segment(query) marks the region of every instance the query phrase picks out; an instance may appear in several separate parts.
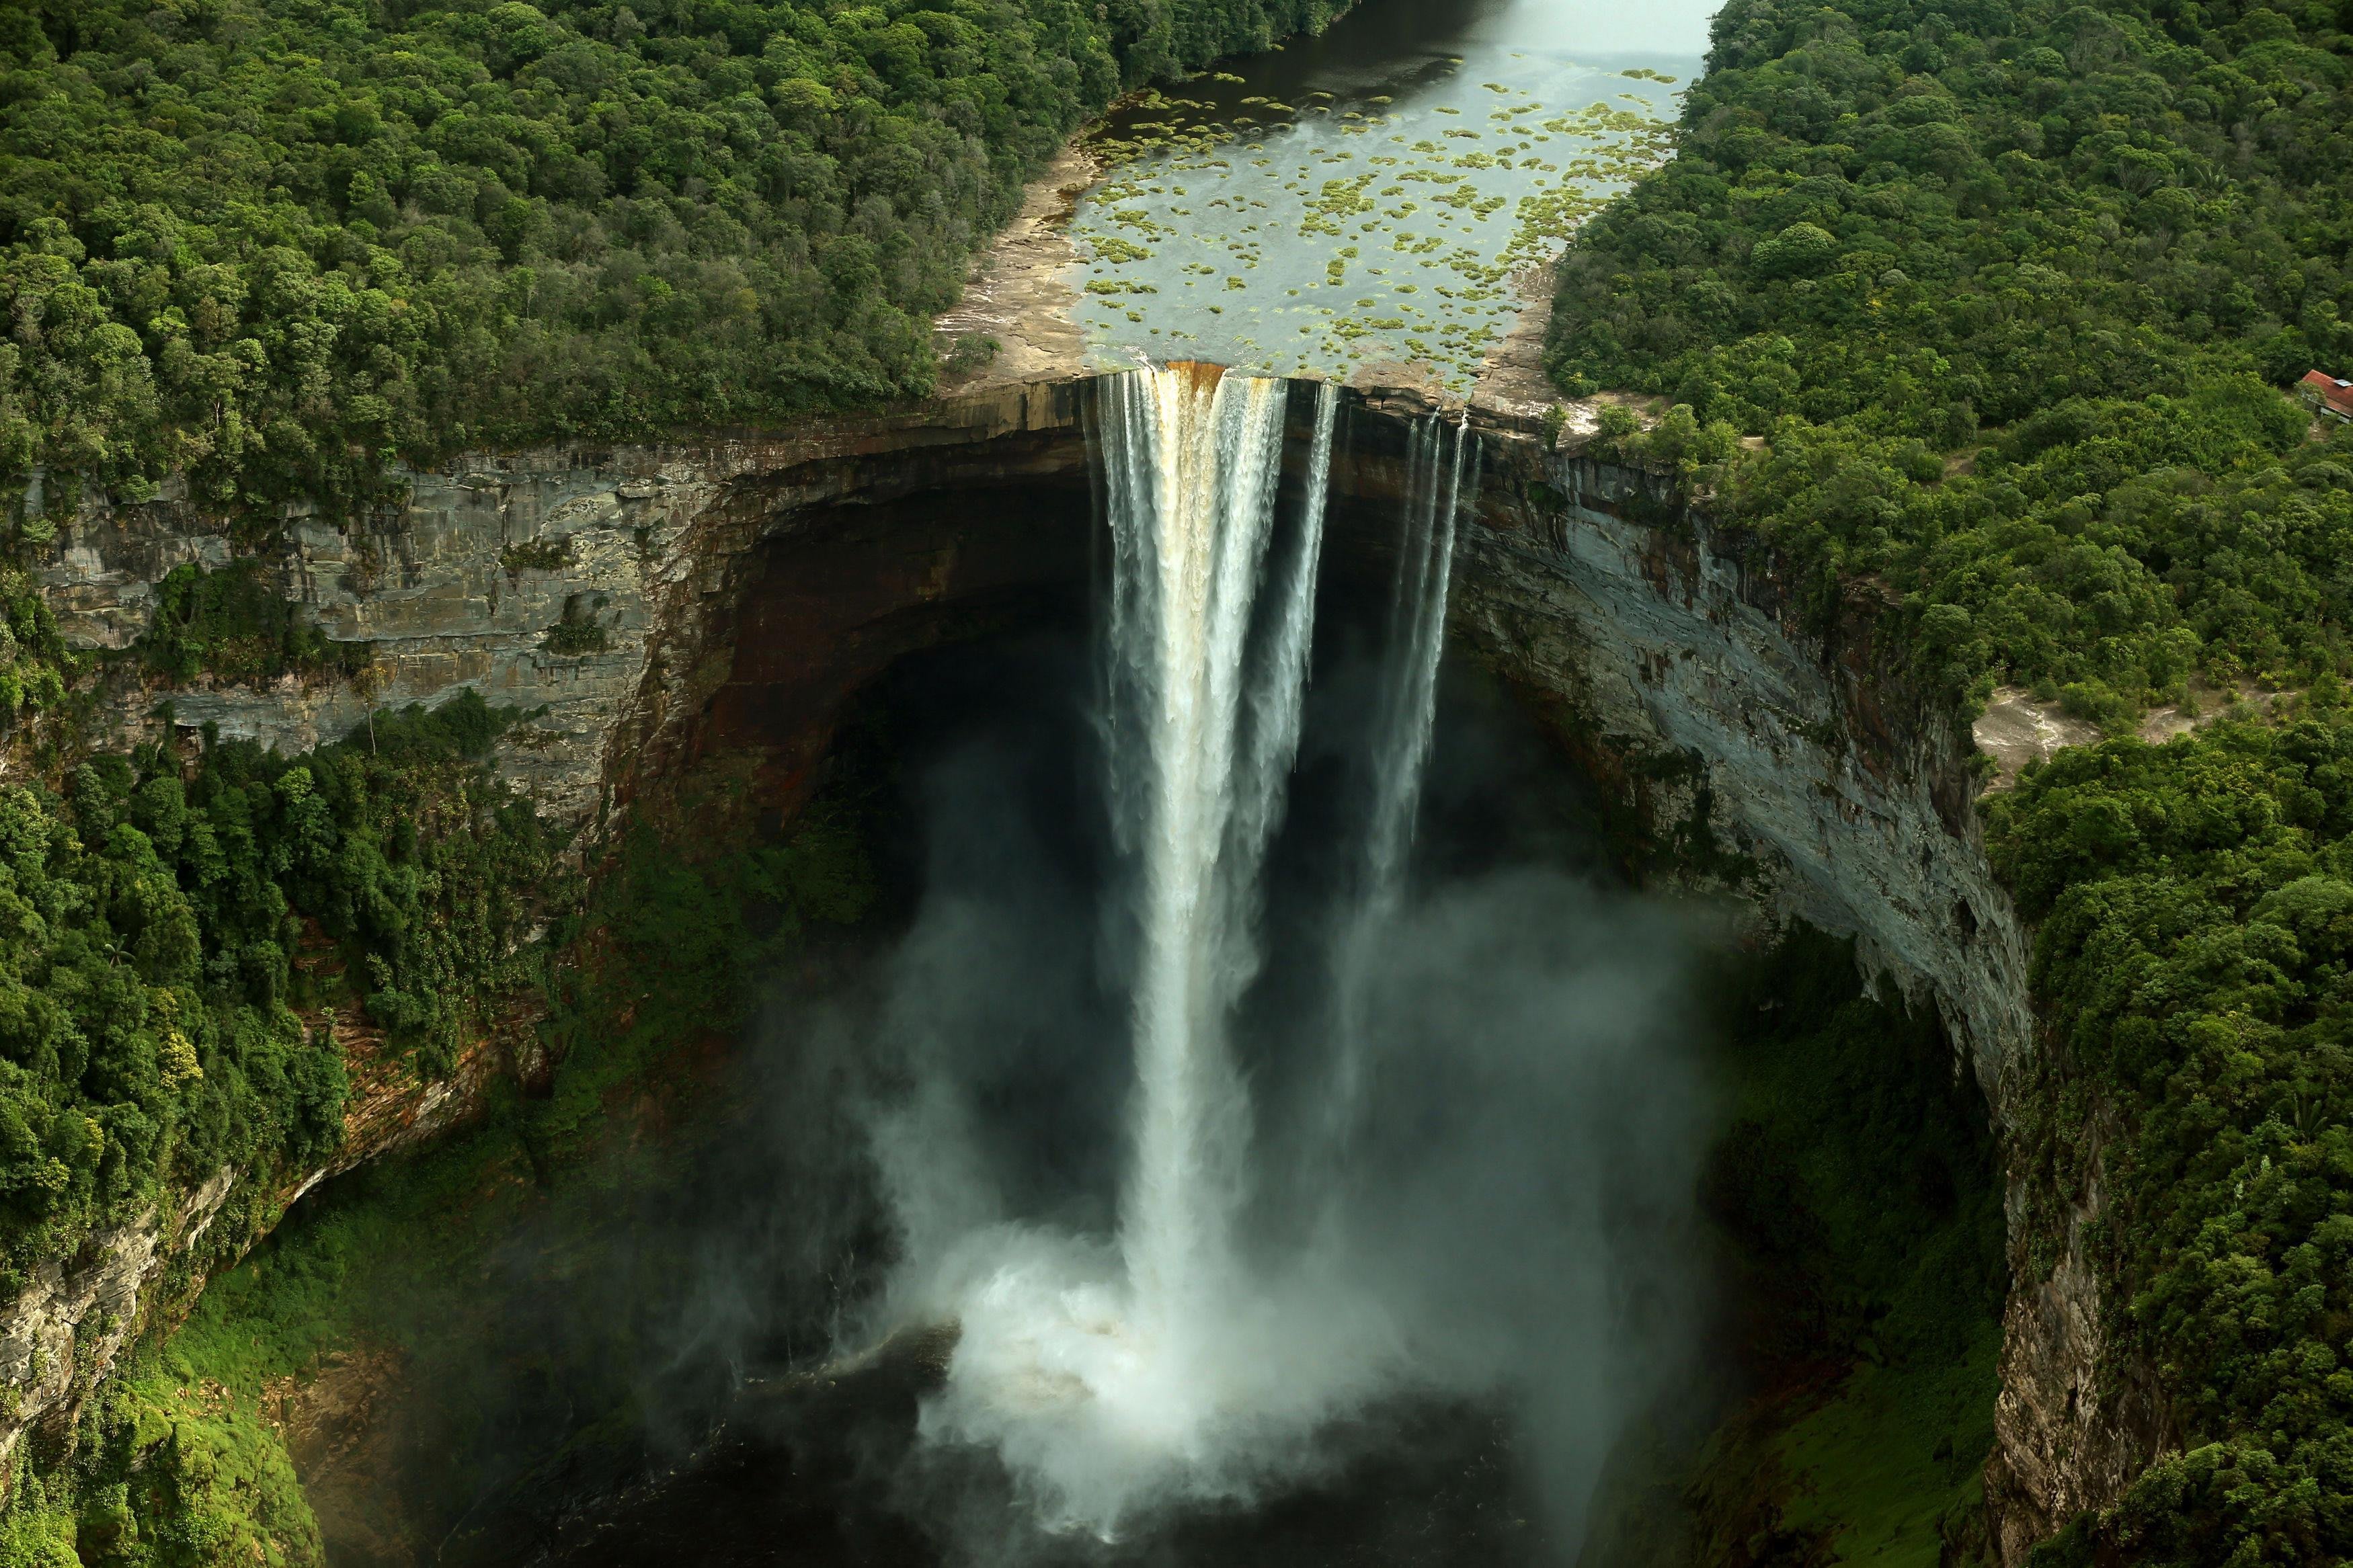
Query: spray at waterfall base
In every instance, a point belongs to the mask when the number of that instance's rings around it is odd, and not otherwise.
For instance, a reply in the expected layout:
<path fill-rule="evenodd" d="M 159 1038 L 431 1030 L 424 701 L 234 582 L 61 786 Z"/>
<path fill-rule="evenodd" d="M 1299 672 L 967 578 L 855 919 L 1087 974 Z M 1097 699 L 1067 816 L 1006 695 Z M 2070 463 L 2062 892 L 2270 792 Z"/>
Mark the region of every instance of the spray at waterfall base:
<path fill-rule="evenodd" d="M 1696 1142 L 1695 1099 L 1675 1047 L 1683 935 L 1671 916 L 1551 870 L 1519 868 L 1414 891 L 1406 874 L 1430 745 L 1458 519 L 1480 489 L 1476 437 L 1433 420 L 1415 433 L 1393 579 L 1349 765 L 1360 782 L 1345 848 L 1308 933 L 1270 952 L 1262 883 L 1306 725 L 1332 466 L 1345 460 L 1335 388 L 1315 387 L 1304 484 L 1283 495 L 1290 384 L 1178 364 L 1107 379 L 1095 428 L 1110 554 L 1100 609 L 1096 715 L 1117 873 L 1096 914 L 1095 962 L 1124 1002 L 1125 1037 L 1099 1043 L 1134 1060 L 1114 1225 L 1074 1227 L 1009 1201 L 975 1127 L 988 1113 L 958 1065 L 970 1019 L 924 1005 L 942 971 L 922 919 L 908 951 L 927 952 L 887 1028 L 917 1046 L 914 1089 L 877 1115 L 874 1145 L 903 1234 L 884 1322 L 955 1321 L 961 1334 L 944 1385 L 922 1408 L 924 1438 L 1001 1461 L 1034 1528 L 1117 1542 L 1172 1509 L 1250 1503 L 1310 1480 L 1334 1458 L 1326 1433 L 1396 1400 L 1480 1401 L 1507 1415 L 1555 1532 L 1570 1541 L 1610 1440 L 1666 1376 L 1689 1293 L 1657 1236 L 1627 1237 L 1625 1215 L 1677 1209 Z M 1314 978 L 1314 1005 L 1285 1016 L 1282 1046 L 1309 1092 L 1271 1097 L 1237 1056 L 1270 964 Z"/>

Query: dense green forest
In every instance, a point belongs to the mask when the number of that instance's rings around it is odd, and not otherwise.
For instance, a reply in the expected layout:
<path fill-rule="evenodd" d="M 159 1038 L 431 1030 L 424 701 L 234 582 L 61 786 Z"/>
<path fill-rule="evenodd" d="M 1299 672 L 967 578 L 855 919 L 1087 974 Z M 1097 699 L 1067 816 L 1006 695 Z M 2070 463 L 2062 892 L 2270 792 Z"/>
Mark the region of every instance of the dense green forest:
<path fill-rule="evenodd" d="M 1014 211 L 1023 181 L 1080 121 L 1130 84 L 1329 21 L 1349 0 L 7 0 L 0 5 L 0 290 L 10 325 L 0 349 L 0 489 L 45 468 L 51 505 L 90 482 L 133 501 L 185 472 L 199 502 L 229 510 L 302 494 L 337 510 L 376 490 L 387 459 L 546 437 L 634 438 L 678 427 L 757 422 L 926 393 L 936 374 L 929 319 L 953 300 L 971 253 Z"/>
<path fill-rule="evenodd" d="M 1989 847 L 2037 931 L 2033 979 L 2047 1048 L 2015 1085 L 2012 1159 L 2036 1236 L 2091 1180 L 2089 1128 L 2111 1124 L 2107 1218 L 2094 1237 L 2113 1343 L 2166 1391 L 2182 1448 L 2036 1554 L 2038 1564 L 2324 1564 L 2353 1558 L 2353 1059 L 2348 1046 L 2353 893 L 2353 719 L 2343 707 L 2353 584 L 2353 429 L 2319 424 L 2281 389 L 2311 368 L 2353 367 L 2353 5 L 2225 0 L 1843 0 L 1834 7 L 1733 0 L 1719 17 L 1710 73 L 1692 90 L 1675 161 L 1588 226 L 1565 262 L 1548 362 L 1569 392 L 1627 385 L 1676 405 L 1655 432 L 1615 417 L 1604 435 L 1642 460 L 1682 469 L 1727 525 L 1777 552 L 1822 626 L 1870 584 L 1888 657 L 1967 714 L 2003 683 L 2063 702 L 2115 738 L 2035 769 L 1988 807 Z M 2240 718 L 2158 747 L 2133 735 L 2153 704 L 2213 710 L 2262 689 L 2280 693 L 2271 720 Z"/>
<path fill-rule="evenodd" d="M 1731 477 L 1728 499 L 1809 569 L 1826 611 L 1840 580 L 1878 574 L 1904 592 L 1923 658 L 1974 697 L 2001 679 L 2035 687 L 2107 723 L 2182 694 L 2190 677 L 2296 685 L 2343 661 L 2353 502 L 2344 455 L 2308 450 L 2300 410 L 2271 391 L 2316 366 L 2353 365 L 2353 146 L 2346 138 L 2353 19 L 2334 3 L 2262 10 L 2233 4 L 1848 4 L 1831 10 L 1735 2 L 1722 16 L 1712 70 L 1693 90 L 1676 162 L 1592 224 L 1565 266 L 1549 361 L 1560 378 L 1667 393 L 1699 426 L 1773 437 L 1769 457 Z"/>
<path fill-rule="evenodd" d="M 2105 1561 L 2102 1547 L 2145 1563 L 2327 1563 L 2353 1555 L 2353 1377 L 2343 1366 L 2353 1295 L 2353 714 L 2333 705 L 2285 726 L 2236 721 L 2163 749 L 2128 741 L 2060 756 L 1992 806 L 1995 861 L 2041 929 L 2032 978 L 2059 1057 L 2023 1099 L 2031 1114 L 2011 1157 L 2026 1163 L 2035 1215 L 2051 1234 L 2057 1203 L 2082 1191 L 2080 1129 L 2107 1101 L 2125 1112 L 2125 1134 L 2106 1162 L 2116 1217 L 2103 1239 L 2117 1323 L 2162 1379 L 2185 1449 L 2137 1480 L 2113 1518 L 2084 1521 L 2046 1558 L 2071 1566 Z"/>
<path fill-rule="evenodd" d="M 538 889 L 553 874 L 555 842 L 479 761 L 509 720 L 469 694 L 438 712 L 384 716 L 375 734 L 290 760 L 238 742 L 211 746 L 192 768 L 161 749 L 95 757 L 74 769 L 64 795 L 25 784 L 0 787 L 0 1292 L 16 1293 L 32 1266 L 72 1253 L 95 1227 L 130 1219 L 171 1186 L 191 1190 L 225 1166 L 269 1178 L 322 1160 L 340 1144 L 347 1085 L 333 1010 L 383 1031 L 386 1047 L 428 1076 L 443 1073 L 499 998 L 528 975 L 519 889 Z"/>

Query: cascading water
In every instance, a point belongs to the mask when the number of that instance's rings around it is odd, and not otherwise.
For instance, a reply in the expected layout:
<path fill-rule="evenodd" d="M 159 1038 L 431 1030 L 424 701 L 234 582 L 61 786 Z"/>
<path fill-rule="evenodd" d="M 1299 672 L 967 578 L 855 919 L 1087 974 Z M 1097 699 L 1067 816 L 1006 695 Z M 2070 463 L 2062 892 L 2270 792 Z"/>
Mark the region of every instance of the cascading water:
<path fill-rule="evenodd" d="M 1266 678 L 1252 688 L 1251 727 L 1238 795 L 1237 823 L 1253 857 L 1262 857 L 1279 822 L 1283 786 L 1299 745 L 1303 689 L 1314 636 L 1314 604 L 1337 422 L 1339 387 L 1325 381 L 1316 385 L 1317 406 L 1301 526 L 1281 584 Z"/>
<path fill-rule="evenodd" d="M 1419 1411 L 1466 1415 L 1478 1433 L 1525 1393 L 1547 1413 L 1535 1441 L 1572 1517 L 1599 1464 L 1591 1433 L 1611 1417 L 1612 1281 L 1599 1210 L 1613 1173 L 1678 1136 L 1661 1121 L 1597 1126 L 1589 1110 L 1639 1076 L 1626 1052 L 1648 1046 L 1646 1003 L 1610 999 L 1665 964 L 1619 951 L 1643 931 L 1600 932 L 1584 921 L 1585 898 L 1539 876 L 1408 901 L 1405 873 L 1428 766 L 1460 511 L 1479 493 L 1477 439 L 1434 419 L 1415 430 L 1384 664 L 1368 730 L 1367 813 L 1303 821 L 1302 860 L 1284 859 L 1282 919 L 1265 921 L 1261 882 L 1300 749 L 1339 393 L 1320 387 L 1299 516 L 1279 515 L 1290 384 L 1181 363 L 1107 379 L 1098 401 L 1099 478 L 1109 541 L 1097 708 L 1118 864 L 1116 920 L 1089 930 L 1118 985 L 1114 1014 L 1090 1007 L 1064 1040 L 1085 1057 L 1124 1027 L 1132 1064 L 1125 1144 L 1110 1224 L 1051 1226 L 995 1183 L 969 1124 L 980 1114 L 1022 1118 L 992 1071 L 958 1083 L 946 1059 L 877 1134 L 906 1248 L 884 1321 L 958 1325 L 945 1383 L 921 1403 L 922 1436 L 1010 1478 L 1019 1501 L 1002 1557 L 1036 1561 L 1033 1526 L 1118 1542 L 1165 1509 L 1219 1510 L 1312 1484 L 1388 1425 L 1410 1447 Z M 1268 1091 L 1253 1103 L 1236 1037 L 1267 1069 Z M 902 973 L 919 996 L 938 950 L 923 944 Z M 1338 826 L 1334 883 L 1322 882 L 1316 836 Z M 1073 1183 L 1074 1214 L 1102 1214 L 1103 1186 Z M 1292 967 L 1257 989 L 1270 942 Z M 946 907 L 942 930 L 976 918 Z"/>
<path fill-rule="evenodd" d="M 1484 451 L 1469 437 L 1468 419 L 1451 428 L 1451 452 L 1445 424 L 1433 416 L 1416 426 L 1411 440 L 1409 493 L 1398 544 L 1380 725 L 1373 749 L 1373 798 L 1366 844 L 1366 880 L 1361 896 L 1366 913 L 1376 919 L 1392 911 L 1399 899 L 1432 738 L 1438 674 L 1443 648 L 1458 520 L 1465 497 L 1466 457 L 1469 468 L 1468 497 L 1477 498 Z"/>
<path fill-rule="evenodd" d="M 1137 1079 L 1134 1159 L 1122 1209 L 1121 1242 L 1139 1329 L 1173 1341 L 1204 1320 L 1230 1274 L 1230 1220 L 1240 1202 L 1248 1110 L 1225 1042 L 1226 1017 L 1254 966 L 1246 928 L 1276 790 L 1295 749 L 1312 586 L 1282 596 L 1274 649 L 1249 687 L 1245 656 L 1272 531 L 1286 404 L 1283 383 L 1224 375 L 1210 366 L 1179 365 L 1115 378 L 1104 392 L 1103 449 L 1114 550 L 1111 623 L 1111 748 L 1122 834 L 1136 861 L 1138 946 L 1133 1017 Z M 1312 560 L 1293 563 L 1293 582 L 1312 578 Z"/>
<path fill-rule="evenodd" d="M 1483 450 L 1470 437 L 1467 420 L 1451 428 L 1434 416 L 1417 423 L 1409 440 L 1406 504 L 1401 518 L 1370 760 L 1371 784 L 1359 884 L 1335 924 L 1330 1053 L 1331 1080 L 1324 1101 L 1317 1162 L 1327 1168 L 1342 1165 L 1366 1102 L 1365 1016 L 1382 944 L 1404 905 L 1405 880 L 1433 736 L 1438 681 L 1451 586 L 1453 550 L 1461 509 L 1479 493 Z"/>
<path fill-rule="evenodd" d="M 963 1331 L 946 1390 L 925 1409 L 927 1432 L 994 1444 L 1030 1489 L 1047 1525 L 1113 1536 L 1140 1500 L 1176 1482 L 1211 1494 L 1242 1483 L 1214 1469 L 1238 1455 L 1233 1428 L 1269 1429 L 1269 1388 L 1250 1342 L 1271 1340 L 1269 1298 L 1237 1259 L 1232 1228 L 1246 1192 L 1250 1107 L 1227 1040 L 1230 1015 L 1260 963 L 1254 937 L 1259 878 L 1298 747 L 1338 395 L 1321 387 L 1304 508 L 1289 548 L 1272 563 L 1289 384 L 1179 363 L 1106 379 L 1101 400 L 1101 461 L 1113 550 L 1104 640 L 1104 718 L 1114 824 L 1134 884 L 1131 1030 L 1135 1069 L 1131 1151 L 1114 1247 L 1009 1226 L 976 1240 L 952 1301 Z M 1316 1395 L 1291 1390 L 1303 1421 Z"/>

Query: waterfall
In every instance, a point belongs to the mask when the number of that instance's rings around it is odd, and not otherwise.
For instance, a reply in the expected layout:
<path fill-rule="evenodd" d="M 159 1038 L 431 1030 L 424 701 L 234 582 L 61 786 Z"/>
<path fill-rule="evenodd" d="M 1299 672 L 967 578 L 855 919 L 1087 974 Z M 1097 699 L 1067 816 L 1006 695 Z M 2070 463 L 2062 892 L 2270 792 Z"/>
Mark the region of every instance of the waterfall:
<path fill-rule="evenodd" d="M 1084 994 L 1039 1009 L 1054 1064 L 1008 1079 L 1003 1064 L 1030 1050 L 1022 1005 L 1004 1005 L 998 944 L 963 934 L 997 908 L 958 888 L 941 907 L 942 938 L 905 968 L 908 1036 L 942 1028 L 909 1053 L 937 1079 L 877 1141 L 908 1238 L 881 1322 L 956 1326 L 946 1375 L 918 1402 L 919 1433 L 943 1448 L 977 1451 L 1010 1485 L 1014 1516 L 974 1509 L 992 1561 L 1081 1560 L 1024 1548 L 1029 1529 L 1118 1543 L 1184 1510 L 1250 1508 L 1300 1481 L 1343 1473 L 1366 1439 L 1424 1401 L 1484 1414 L 1524 1393 L 1571 1419 L 1539 1434 L 1540 1465 L 1558 1436 L 1572 1503 L 1590 1490 L 1586 1412 L 1610 1398 L 1616 1316 L 1601 1211 L 1620 1154 L 1655 1148 L 1657 1118 L 1618 1133 L 1612 1092 L 1651 1071 L 1648 1037 L 1629 1026 L 1586 1052 L 1602 983 L 1553 951 L 1593 940 L 1630 970 L 1648 938 L 1616 944 L 1540 877 L 1408 905 L 1409 868 L 1428 766 L 1459 530 L 1482 482 L 1477 439 L 1434 418 L 1412 429 L 1385 647 L 1355 776 L 1366 781 L 1356 838 L 1328 844 L 1325 819 L 1303 826 L 1272 938 L 1263 884 L 1301 750 L 1340 394 L 1317 388 L 1298 515 L 1280 516 L 1293 385 L 1180 363 L 1098 383 L 1095 475 L 1105 526 L 1095 703 L 1117 865 L 1087 953 L 1087 905 L 1073 895 L 1042 922 L 1060 950 L 1039 975 Z M 1067 1058 L 1089 1093 L 1080 1133 L 1093 1177 L 1100 1066 L 1133 1061 L 1118 1184 L 1035 1202 L 1027 1168 L 969 1135 L 976 1114 L 1010 1114 L 1023 1137 L 1068 1126 L 1004 1095 L 1057 1089 Z M 979 1003 L 935 977 L 942 950 L 970 956 Z M 1119 1003 L 1102 1013 L 1094 955 L 1112 957 Z M 1290 967 L 1249 1001 L 1269 950 Z M 938 1472 L 961 1510 L 968 1472 Z M 1272 1086 L 1253 1107 L 1245 1059 Z"/>
<path fill-rule="evenodd" d="M 1251 731 L 1240 790 L 1238 823 L 1253 857 L 1261 857 L 1279 823 L 1283 787 L 1299 745 L 1303 692 L 1314 627 L 1314 606 L 1339 404 L 1339 385 L 1327 381 L 1316 384 L 1317 407 L 1300 529 L 1279 588 L 1274 631 L 1263 679 L 1252 688 Z"/>
<path fill-rule="evenodd" d="M 1048 1530 L 1083 1530 L 1110 1541 L 1158 1496 L 1242 1496 L 1356 1391 L 1401 1374 L 1405 1344 L 1383 1304 L 1331 1283 L 1336 1256 L 1296 1257 L 1274 1269 L 1246 1258 L 1237 1231 L 1254 1181 L 1250 1101 L 1232 1049 L 1233 1016 L 1261 966 L 1261 878 L 1300 746 L 1340 393 L 1320 386 L 1297 527 L 1276 528 L 1291 385 L 1181 363 L 1107 378 L 1100 384 L 1098 481 L 1111 543 L 1101 641 L 1101 718 L 1113 826 L 1126 877 L 1116 931 L 1130 960 L 1127 1025 L 1134 1066 L 1128 1157 L 1109 1240 L 1018 1224 L 970 1232 L 939 1264 L 945 1306 L 963 1330 L 945 1387 L 923 1407 L 927 1436 L 992 1446 L 1019 1479 Z M 1436 425 L 1419 432 L 1379 732 L 1374 865 L 1403 868 L 1430 735 L 1456 524 L 1472 442 L 1458 429 L 1450 447 Z M 1345 1065 L 1333 1094 L 1352 1102 L 1353 1068 Z"/>
<path fill-rule="evenodd" d="M 1403 909 L 1407 874 L 1434 731 L 1438 674 L 1441 661 L 1460 512 L 1466 500 L 1476 504 L 1484 453 L 1470 437 L 1467 419 L 1451 431 L 1434 416 L 1417 425 L 1409 440 L 1407 486 L 1392 584 L 1378 703 L 1370 745 L 1371 785 L 1360 880 L 1335 925 L 1330 1051 L 1331 1079 L 1322 1110 L 1321 1145 L 1311 1153 L 1319 1180 L 1342 1168 L 1367 1095 L 1364 1031 L 1374 973 L 1387 931 Z M 1340 1188 L 1333 1184 L 1326 1199 L 1336 1203 Z"/>
<path fill-rule="evenodd" d="M 1374 743 L 1372 805 L 1366 842 L 1364 907 L 1376 919 L 1392 911 L 1399 900 L 1432 739 L 1437 680 L 1443 647 L 1459 514 L 1465 499 L 1466 455 L 1470 462 L 1468 499 L 1475 504 L 1483 452 L 1469 437 L 1467 420 L 1452 428 L 1450 453 L 1443 423 L 1434 416 L 1418 425 L 1411 438 L 1407 506 L 1403 513 L 1393 587 L 1382 705 Z"/>
<path fill-rule="evenodd" d="M 1139 1329 L 1180 1337 L 1204 1320 L 1230 1276 L 1230 1222 L 1241 1199 L 1249 1112 L 1225 1037 L 1229 1013 L 1257 967 L 1251 931 L 1260 871 L 1298 742 L 1336 394 L 1321 391 L 1307 512 L 1273 596 L 1271 625 L 1251 637 L 1271 546 L 1287 402 L 1287 384 L 1182 363 L 1114 377 L 1103 389 L 1103 458 L 1113 552 L 1106 642 L 1113 812 L 1136 872 L 1136 961 L 1132 1016 L 1136 1072 L 1133 1160 L 1122 1202 L 1120 1244 Z"/>

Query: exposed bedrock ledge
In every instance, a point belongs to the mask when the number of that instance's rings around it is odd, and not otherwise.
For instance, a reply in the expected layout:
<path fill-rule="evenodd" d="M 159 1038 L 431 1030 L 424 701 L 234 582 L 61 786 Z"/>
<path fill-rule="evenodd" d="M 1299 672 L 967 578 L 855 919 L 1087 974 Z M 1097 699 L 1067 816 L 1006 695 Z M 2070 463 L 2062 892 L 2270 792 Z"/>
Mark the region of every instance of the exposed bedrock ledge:
<path fill-rule="evenodd" d="M 284 679 L 273 685 L 155 689 L 121 671 L 97 719 L 101 733 L 122 742 L 156 736 L 158 705 L 167 701 L 183 731 L 216 723 L 219 732 L 293 752 L 347 734 L 375 709 L 438 702 L 470 686 L 494 703 L 543 711 L 509 734 L 496 752 L 498 769 L 566 826 L 591 824 L 610 805 L 609 788 L 637 772 L 703 644 L 705 602 L 733 602 L 741 558 L 805 507 L 1031 479 L 1057 468 L 1084 493 L 1077 387 L 1043 383 L 1005 386 L 897 415 L 814 422 L 793 433 L 728 435 L 664 446 L 547 448 L 461 458 L 435 472 L 406 472 L 406 505 L 335 526 L 298 510 L 262 558 L 284 597 L 303 606 L 332 639 L 368 644 L 372 658 L 365 684 Z M 226 566 L 236 553 L 227 524 L 170 500 L 114 510 L 95 501 L 60 532 L 35 570 L 69 643 L 89 649 L 122 650 L 147 629 L 163 576 L 183 563 Z M 595 619 L 603 647 L 570 655 L 547 647 L 549 630 L 567 616 Z"/>
<path fill-rule="evenodd" d="M 496 765 L 559 822 L 595 833 L 621 803 L 658 795 L 718 755 L 750 756 L 765 805 L 786 812 L 806 795 L 848 698 L 902 654 L 1083 593 L 1093 532 L 1082 379 L 990 386 L 902 414 L 661 446 L 481 457 L 412 476 L 406 507 L 339 528 L 298 516 L 265 563 L 332 638 L 369 643 L 375 706 L 438 701 L 470 685 L 495 702 L 543 710 L 501 742 Z M 1488 404 L 1473 411 L 1487 457 L 1481 508 L 1461 542 L 1453 624 L 1456 638 L 1552 704 L 1586 760 L 1662 835 L 1700 823 L 1747 868 L 1743 888 L 1764 908 L 1858 937 L 1867 963 L 1937 1007 L 2002 1121 L 2033 1048 L 2024 933 L 1988 866 L 1977 827 L 1968 736 L 1905 688 L 1874 631 L 1876 602 L 1858 599 L 1826 634 L 1801 626 L 1770 558 L 1725 537 L 1648 478 L 1549 447 L 1533 409 Z M 2102 1412 L 2097 1293 L 2079 1240 L 2087 1210 L 2058 1249 L 2069 1262 L 2013 1295 L 1992 1495 L 2008 1555 L 2079 1507 L 2106 1502 L 2147 1458 L 2147 1425 Z M 229 534 L 177 503 L 85 512 L 58 540 L 40 574 L 69 639 L 120 649 L 143 629 L 162 575 L 181 562 L 229 560 Z M 369 704 L 349 683 L 156 691 L 119 674 L 102 720 L 123 739 L 153 735 L 164 698 L 183 727 L 204 723 L 292 751 L 350 731 Z M 1409 423 L 1432 411 L 1416 394 L 1350 392 L 1345 455 L 1335 467 L 1333 549 L 1342 564 L 1378 565 L 1402 500 Z M 375 1082 L 353 1130 L 354 1151 L 423 1135 L 462 1116 L 503 1055 L 486 1042 L 455 1087 Z M 567 617 L 595 616 L 605 647 L 569 657 L 545 647 L 547 629 Z M 42 1400 L 4 1363 L 31 1420 Z M 1299 434 L 1312 400 L 1303 389 L 1293 404 Z"/>
<path fill-rule="evenodd" d="M 237 1172 L 225 1167 L 194 1192 L 183 1195 L 168 1209 L 151 1209 L 129 1222 L 91 1235 L 71 1258 L 40 1266 L 24 1290 L 0 1309 L 0 1379 L 5 1379 L 5 1398 L 0 1402 L 0 1475 L 14 1475 L 16 1455 L 28 1432 L 69 1415 L 138 1327 L 148 1291 L 170 1259 L 199 1240 L 230 1192 Z"/>

